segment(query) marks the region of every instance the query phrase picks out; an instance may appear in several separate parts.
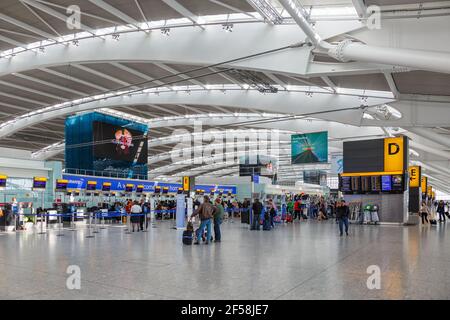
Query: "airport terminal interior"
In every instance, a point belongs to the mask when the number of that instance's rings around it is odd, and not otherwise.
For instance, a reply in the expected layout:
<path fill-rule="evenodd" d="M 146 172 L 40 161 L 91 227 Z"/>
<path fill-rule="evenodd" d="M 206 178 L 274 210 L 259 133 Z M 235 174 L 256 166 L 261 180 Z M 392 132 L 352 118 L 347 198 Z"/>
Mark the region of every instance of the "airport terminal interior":
<path fill-rule="evenodd" d="M 0 13 L 0 300 L 406 300 L 450 299 L 450 182 L 450 1 L 407 0 L 1 0 Z"/>

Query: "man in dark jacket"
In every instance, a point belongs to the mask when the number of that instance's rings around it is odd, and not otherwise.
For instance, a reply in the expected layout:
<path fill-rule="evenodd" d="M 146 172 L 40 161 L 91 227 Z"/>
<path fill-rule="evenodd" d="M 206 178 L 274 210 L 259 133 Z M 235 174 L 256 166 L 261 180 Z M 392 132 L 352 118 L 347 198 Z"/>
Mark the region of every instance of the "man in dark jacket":
<path fill-rule="evenodd" d="M 437 208 L 437 210 L 436 210 L 439 215 L 439 222 L 446 222 L 445 211 L 445 205 L 443 200 L 442 200 L 438 203 Z"/>
<path fill-rule="evenodd" d="M 252 225 L 251 230 L 259 230 L 260 228 L 260 219 L 261 213 L 263 209 L 263 206 L 259 200 L 260 199 L 255 199 L 255 200 L 252 206 Z"/>
<path fill-rule="evenodd" d="M 350 211 L 344 200 L 343 200 L 339 203 L 337 203 L 336 214 L 336 218 L 338 219 L 340 234 L 340 236 L 343 236 L 344 226 L 345 224 L 345 231 L 347 236 L 349 235 L 348 231 L 349 227 L 349 219 Z"/>
<path fill-rule="evenodd" d="M 208 196 L 204 196 L 204 201 L 197 210 L 193 213 L 192 217 L 199 215 L 201 222 L 201 224 L 197 234 L 197 241 L 193 244 L 197 245 L 200 244 L 200 241 L 204 232 L 205 226 L 207 229 L 207 238 L 205 244 L 209 244 L 211 240 L 211 221 L 214 215 L 216 209 L 215 208 L 211 203 L 209 198 Z"/>

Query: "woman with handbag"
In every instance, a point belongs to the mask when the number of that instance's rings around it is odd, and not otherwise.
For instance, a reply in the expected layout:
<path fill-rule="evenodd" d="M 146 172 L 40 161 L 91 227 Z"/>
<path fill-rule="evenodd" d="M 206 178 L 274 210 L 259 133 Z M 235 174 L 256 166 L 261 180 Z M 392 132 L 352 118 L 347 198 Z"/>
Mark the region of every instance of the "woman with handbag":
<path fill-rule="evenodd" d="M 425 223 L 429 223 L 428 218 L 429 214 L 430 216 L 430 211 L 425 201 L 423 201 L 420 208 L 420 214 L 422 221 L 422 225 L 425 225 Z"/>

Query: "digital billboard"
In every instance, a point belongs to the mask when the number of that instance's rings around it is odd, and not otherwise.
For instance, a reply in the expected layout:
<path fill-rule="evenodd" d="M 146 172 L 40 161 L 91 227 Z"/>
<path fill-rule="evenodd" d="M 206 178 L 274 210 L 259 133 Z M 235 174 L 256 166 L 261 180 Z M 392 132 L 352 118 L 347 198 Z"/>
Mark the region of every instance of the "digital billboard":
<path fill-rule="evenodd" d="M 294 164 L 324 163 L 328 162 L 328 132 L 318 132 L 314 133 L 291 135 L 291 163 Z"/>
<path fill-rule="evenodd" d="M 134 174 L 139 174 L 146 175 L 148 159 L 148 141 L 147 134 L 148 133 L 102 122 L 96 121 L 93 123 L 94 147 L 93 145 L 94 166 L 94 171 L 111 171 L 119 173 L 126 174 L 131 171 Z"/>
<path fill-rule="evenodd" d="M 277 158 L 264 155 L 256 155 L 251 157 L 247 155 L 240 157 L 239 168 L 239 176 L 249 176 L 258 175 L 268 177 L 273 177 L 277 176 L 278 166 Z"/>

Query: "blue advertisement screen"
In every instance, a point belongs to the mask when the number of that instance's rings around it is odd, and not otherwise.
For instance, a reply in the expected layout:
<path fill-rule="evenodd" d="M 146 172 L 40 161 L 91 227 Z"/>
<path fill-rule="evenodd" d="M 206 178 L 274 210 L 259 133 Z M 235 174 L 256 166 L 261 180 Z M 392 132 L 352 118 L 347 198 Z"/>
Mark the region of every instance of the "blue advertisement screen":
<path fill-rule="evenodd" d="M 291 136 L 291 163 L 294 164 L 323 163 L 328 163 L 328 132 L 317 132 L 315 133 L 299 134 Z"/>
<path fill-rule="evenodd" d="M 384 175 L 386 176 L 382 176 L 381 181 L 381 185 L 383 193 L 384 192 L 392 191 L 392 176 L 388 175 Z"/>

